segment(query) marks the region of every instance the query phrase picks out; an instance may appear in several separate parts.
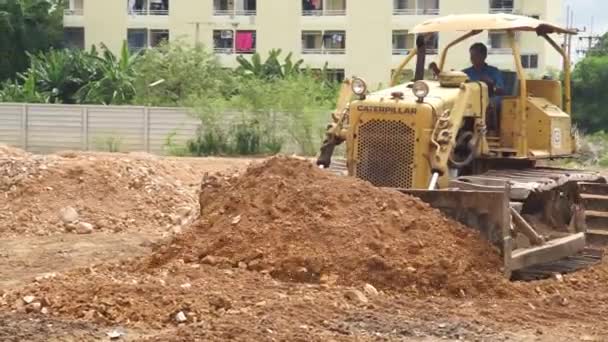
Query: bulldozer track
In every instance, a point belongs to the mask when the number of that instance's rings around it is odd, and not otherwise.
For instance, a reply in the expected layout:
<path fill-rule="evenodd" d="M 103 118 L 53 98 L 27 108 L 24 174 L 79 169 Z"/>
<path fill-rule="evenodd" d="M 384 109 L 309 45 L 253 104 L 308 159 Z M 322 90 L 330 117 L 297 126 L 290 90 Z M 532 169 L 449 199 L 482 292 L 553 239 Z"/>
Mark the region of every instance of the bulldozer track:
<path fill-rule="evenodd" d="M 604 250 L 592 248 L 587 248 L 576 255 L 567 257 L 560 260 L 543 264 L 537 265 L 531 268 L 515 271 L 512 276 L 512 280 L 523 281 L 530 281 L 548 278 L 556 274 L 563 274 L 572 273 L 577 271 L 600 263 L 604 254 Z"/>

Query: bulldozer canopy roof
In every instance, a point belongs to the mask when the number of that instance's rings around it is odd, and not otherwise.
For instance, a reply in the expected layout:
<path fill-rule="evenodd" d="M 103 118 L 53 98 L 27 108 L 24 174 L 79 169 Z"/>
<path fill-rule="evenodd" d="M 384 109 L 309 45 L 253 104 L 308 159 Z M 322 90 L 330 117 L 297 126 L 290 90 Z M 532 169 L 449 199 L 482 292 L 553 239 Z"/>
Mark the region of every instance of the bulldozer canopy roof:
<path fill-rule="evenodd" d="M 550 34 L 555 33 L 576 34 L 576 32 L 550 23 L 529 17 L 509 14 L 470 14 L 466 15 L 451 15 L 434 19 L 428 20 L 414 27 L 411 33 L 429 33 L 451 31 L 498 30 L 533 31 L 539 34 Z"/>

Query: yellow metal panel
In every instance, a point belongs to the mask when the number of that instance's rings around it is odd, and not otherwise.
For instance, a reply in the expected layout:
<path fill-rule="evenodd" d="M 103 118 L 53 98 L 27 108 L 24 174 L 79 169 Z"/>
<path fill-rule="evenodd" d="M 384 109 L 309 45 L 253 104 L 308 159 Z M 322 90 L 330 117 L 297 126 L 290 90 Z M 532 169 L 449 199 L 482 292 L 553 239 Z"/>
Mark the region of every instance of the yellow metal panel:
<path fill-rule="evenodd" d="M 563 108 L 562 86 L 560 81 L 554 80 L 527 80 L 528 90 L 528 94 L 535 97 L 545 98 L 558 107 Z"/>
<path fill-rule="evenodd" d="M 518 98 L 513 97 L 509 98 L 504 98 L 502 104 L 502 110 L 500 118 L 501 143 L 501 147 L 511 148 L 515 147 L 516 136 L 519 128 L 518 123 L 518 117 L 519 119 L 518 110 Z"/>
<path fill-rule="evenodd" d="M 558 107 L 554 104 L 543 98 L 530 98 L 527 105 L 528 109 L 528 121 L 527 125 L 528 143 L 531 150 L 543 151 L 550 156 L 564 156 L 571 154 L 571 146 L 572 142 L 570 133 L 571 127 L 570 117 Z"/>

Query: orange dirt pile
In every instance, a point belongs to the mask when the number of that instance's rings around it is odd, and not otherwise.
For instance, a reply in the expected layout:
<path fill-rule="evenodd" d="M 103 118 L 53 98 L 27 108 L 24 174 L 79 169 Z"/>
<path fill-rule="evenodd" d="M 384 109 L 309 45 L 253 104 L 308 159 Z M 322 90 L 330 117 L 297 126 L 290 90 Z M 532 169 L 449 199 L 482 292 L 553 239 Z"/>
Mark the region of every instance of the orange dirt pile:
<path fill-rule="evenodd" d="M 291 158 L 277 157 L 252 167 L 241 177 L 206 176 L 203 182 L 200 195 L 201 217 L 196 225 L 169 245 L 161 247 L 151 261 L 152 267 L 176 258 L 191 262 L 198 262 L 229 267 L 236 266 L 271 274 L 274 278 L 285 281 L 347 285 L 371 284 L 379 289 L 394 290 L 423 295 L 477 296 L 487 294 L 506 296 L 514 287 L 501 276 L 501 258 L 476 232 L 445 217 L 438 211 L 417 199 L 391 190 L 380 189 L 360 180 L 332 175 L 316 168 L 310 162 Z"/>
<path fill-rule="evenodd" d="M 3 191 L 0 201 L 0 236 L 31 234 L 44 235 L 74 230 L 78 222 L 88 223 L 97 231 L 119 232 L 128 230 L 169 232 L 175 227 L 185 223 L 197 210 L 196 196 L 198 180 L 185 184 L 173 175 L 188 170 L 179 170 L 182 166 L 165 163 L 159 158 L 148 155 L 125 155 L 65 153 L 60 155 L 38 156 L 5 147 L 0 150 L 0 187 Z M 69 206 L 78 213 L 78 220 L 71 226 L 61 219 L 61 211 Z"/>

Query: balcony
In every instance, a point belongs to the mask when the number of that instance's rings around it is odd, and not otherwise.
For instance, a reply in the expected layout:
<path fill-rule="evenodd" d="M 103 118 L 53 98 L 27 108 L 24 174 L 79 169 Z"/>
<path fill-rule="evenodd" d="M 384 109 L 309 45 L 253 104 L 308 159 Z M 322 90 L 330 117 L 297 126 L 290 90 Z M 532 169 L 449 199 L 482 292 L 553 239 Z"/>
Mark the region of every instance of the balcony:
<path fill-rule="evenodd" d="M 127 8 L 129 15 L 136 16 L 169 16 L 169 0 L 136 0 L 138 1 L 129 0 Z"/>
<path fill-rule="evenodd" d="M 226 16 L 230 17 L 239 16 L 257 16 L 257 0 L 250 0 L 238 1 L 236 5 L 233 0 L 214 0 L 214 5 L 213 16 Z"/>
<path fill-rule="evenodd" d="M 346 0 L 302 0 L 302 15 L 310 17 L 319 16 L 346 16 Z"/>
<path fill-rule="evenodd" d="M 440 15 L 439 0 L 394 0 L 393 15 L 399 16 L 414 15 Z"/>
<path fill-rule="evenodd" d="M 257 38 L 256 31 L 236 30 L 227 29 L 227 30 L 213 30 L 214 52 L 217 54 L 225 55 L 238 54 L 252 54 L 256 52 L 256 45 Z"/>

